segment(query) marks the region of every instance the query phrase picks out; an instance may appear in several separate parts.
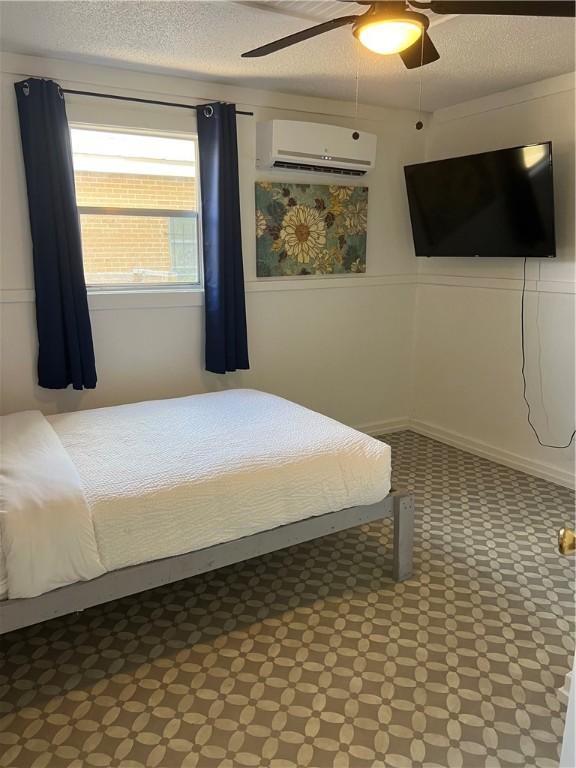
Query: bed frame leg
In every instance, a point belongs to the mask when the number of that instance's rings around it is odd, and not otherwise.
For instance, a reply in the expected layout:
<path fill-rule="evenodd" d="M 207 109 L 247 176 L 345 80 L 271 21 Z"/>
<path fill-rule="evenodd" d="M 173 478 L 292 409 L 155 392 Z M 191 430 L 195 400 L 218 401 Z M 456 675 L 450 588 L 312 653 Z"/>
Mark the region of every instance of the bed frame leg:
<path fill-rule="evenodd" d="M 393 512 L 394 522 L 393 545 L 393 577 L 395 581 L 403 581 L 411 577 L 413 568 L 413 541 L 415 506 L 414 497 L 409 495 L 399 495 L 394 497 L 394 505 Z"/>

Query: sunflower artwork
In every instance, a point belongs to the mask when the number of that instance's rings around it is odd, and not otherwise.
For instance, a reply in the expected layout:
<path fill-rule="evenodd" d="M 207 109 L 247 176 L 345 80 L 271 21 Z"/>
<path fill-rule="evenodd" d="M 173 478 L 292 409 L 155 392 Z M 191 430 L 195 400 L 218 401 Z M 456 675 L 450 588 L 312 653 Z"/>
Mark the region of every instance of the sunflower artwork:
<path fill-rule="evenodd" d="M 362 273 L 366 272 L 366 243 L 368 188 L 355 186 L 291 184 L 256 181 L 256 248 L 258 277 L 270 277 Z"/>

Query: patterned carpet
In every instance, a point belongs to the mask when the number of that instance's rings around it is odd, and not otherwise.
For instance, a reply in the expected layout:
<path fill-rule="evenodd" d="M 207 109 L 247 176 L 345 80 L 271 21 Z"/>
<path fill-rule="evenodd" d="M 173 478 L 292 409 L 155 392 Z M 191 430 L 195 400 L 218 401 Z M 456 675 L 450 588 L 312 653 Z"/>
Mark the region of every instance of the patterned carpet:
<path fill-rule="evenodd" d="M 5 655 L 0 668 L 0 765 L 17 767 L 88 766 L 301 767 L 471 768 L 505 766 L 557 766 L 564 711 L 557 694 L 573 657 L 573 562 L 555 552 L 555 529 L 572 516 L 572 492 L 407 432 L 386 437 L 394 449 L 394 486 L 415 489 L 418 509 L 414 578 L 400 585 L 390 580 L 390 521 L 342 533 L 0 638 Z"/>

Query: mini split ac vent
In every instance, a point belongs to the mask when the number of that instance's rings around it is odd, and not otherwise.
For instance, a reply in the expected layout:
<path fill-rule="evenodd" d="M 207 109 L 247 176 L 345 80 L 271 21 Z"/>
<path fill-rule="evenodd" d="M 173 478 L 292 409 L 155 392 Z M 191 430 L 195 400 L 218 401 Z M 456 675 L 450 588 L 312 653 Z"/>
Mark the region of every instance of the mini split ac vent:
<path fill-rule="evenodd" d="M 363 176 L 375 167 L 376 147 L 376 135 L 338 126 L 294 121 L 275 120 L 257 125 L 257 167 L 268 169 L 272 168 L 348 176 Z"/>
<path fill-rule="evenodd" d="M 334 167 L 326 167 L 328 166 L 282 161 L 274 161 L 272 168 L 288 169 L 312 172 L 352 176 L 356 177 L 363 176 L 368 172 L 365 170 L 356 170 L 348 168 Z"/>

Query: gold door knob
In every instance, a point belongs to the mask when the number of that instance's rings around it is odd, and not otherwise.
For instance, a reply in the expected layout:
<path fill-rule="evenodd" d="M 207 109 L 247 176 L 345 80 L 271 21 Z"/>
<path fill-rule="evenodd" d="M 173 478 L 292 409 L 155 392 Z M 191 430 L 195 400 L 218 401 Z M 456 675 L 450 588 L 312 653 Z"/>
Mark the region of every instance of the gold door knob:
<path fill-rule="evenodd" d="M 558 544 L 559 552 L 563 555 L 573 555 L 576 551 L 576 536 L 575 531 L 569 528 L 561 528 L 558 532 Z"/>

